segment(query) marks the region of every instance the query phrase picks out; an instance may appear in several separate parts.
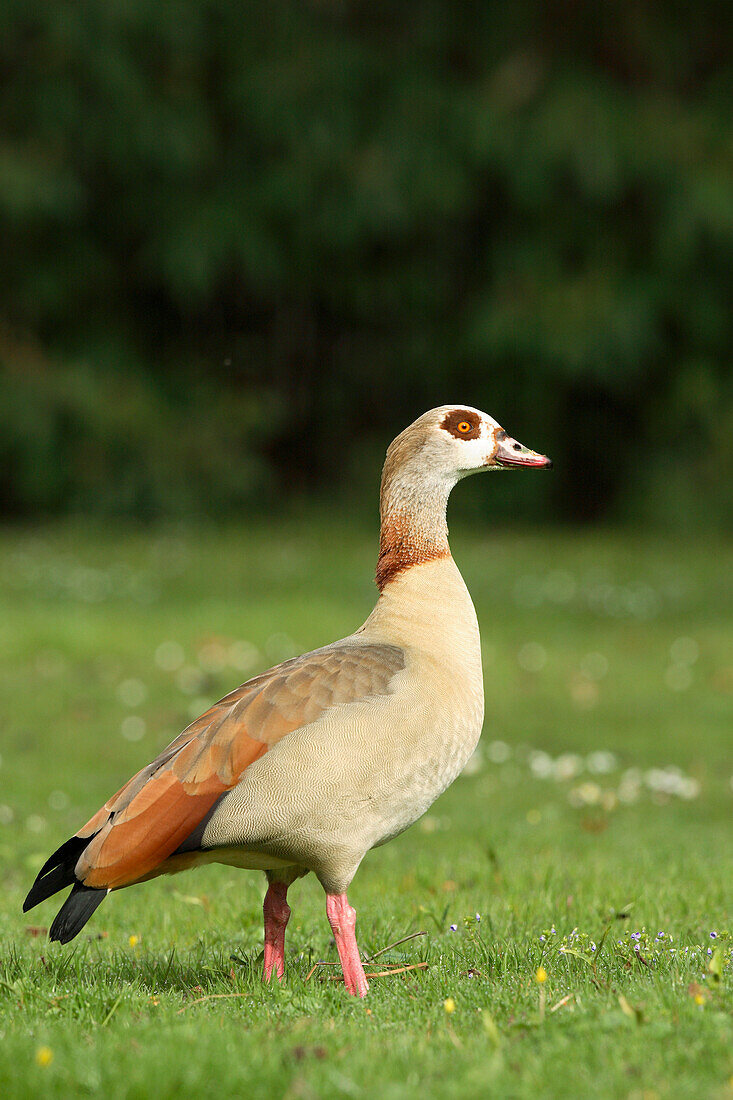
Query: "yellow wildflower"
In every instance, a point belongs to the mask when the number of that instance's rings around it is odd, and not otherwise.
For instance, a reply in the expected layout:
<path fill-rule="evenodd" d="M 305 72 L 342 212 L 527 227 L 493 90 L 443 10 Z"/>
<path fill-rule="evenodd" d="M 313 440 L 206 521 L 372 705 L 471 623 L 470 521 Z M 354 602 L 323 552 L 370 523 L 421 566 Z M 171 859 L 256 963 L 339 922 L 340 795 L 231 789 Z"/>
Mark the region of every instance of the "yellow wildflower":
<path fill-rule="evenodd" d="M 129 947 L 134 948 L 139 942 L 139 936 L 132 934 L 129 938 Z"/>
<path fill-rule="evenodd" d="M 447 997 L 444 1002 L 444 1009 L 447 1014 L 451 1014 L 455 1012 L 456 1006 L 454 999 L 451 997 Z"/>
<path fill-rule="evenodd" d="M 536 981 L 540 984 L 544 983 L 547 979 L 548 975 L 546 970 L 543 966 L 539 966 L 537 970 L 535 976 Z"/>
<path fill-rule="evenodd" d="M 37 1064 L 42 1067 L 49 1067 L 54 1058 L 53 1051 L 47 1046 L 40 1046 L 36 1052 L 35 1059 Z"/>

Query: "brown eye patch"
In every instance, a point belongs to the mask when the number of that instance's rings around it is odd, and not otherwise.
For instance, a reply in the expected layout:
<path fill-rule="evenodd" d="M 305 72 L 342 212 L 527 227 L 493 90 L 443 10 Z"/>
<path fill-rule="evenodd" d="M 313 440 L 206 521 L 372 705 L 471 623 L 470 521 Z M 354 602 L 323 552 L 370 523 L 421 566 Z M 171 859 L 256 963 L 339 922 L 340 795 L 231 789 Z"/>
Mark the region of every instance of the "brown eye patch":
<path fill-rule="evenodd" d="M 474 439 L 480 437 L 480 419 L 477 413 L 463 409 L 456 409 L 448 413 L 440 426 L 455 437 L 461 439 Z"/>

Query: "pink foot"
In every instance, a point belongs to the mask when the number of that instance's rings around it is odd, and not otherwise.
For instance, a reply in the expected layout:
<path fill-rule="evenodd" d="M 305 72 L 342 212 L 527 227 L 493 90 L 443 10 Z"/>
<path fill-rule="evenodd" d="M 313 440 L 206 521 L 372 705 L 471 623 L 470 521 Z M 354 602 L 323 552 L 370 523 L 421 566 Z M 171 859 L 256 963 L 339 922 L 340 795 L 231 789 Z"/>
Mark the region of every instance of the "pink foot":
<path fill-rule="evenodd" d="M 285 932 L 291 912 L 286 900 L 288 885 L 282 882 L 272 882 L 269 886 L 263 903 L 264 925 L 264 961 L 263 980 L 269 982 L 274 971 L 279 980 L 283 979 L 285 962 L 284 957 Z"/>
<path fill-rule="evenodd" d="M 355 935 L 356 912 L 349 904 L 345 893 L 338 895 L 327 895 L 326 909 L 329 922 L 334 936 L 342 967 L 346 990 L 352 995 L 362 997 L 366 996 L 369 986 L 360 957 Z"/>

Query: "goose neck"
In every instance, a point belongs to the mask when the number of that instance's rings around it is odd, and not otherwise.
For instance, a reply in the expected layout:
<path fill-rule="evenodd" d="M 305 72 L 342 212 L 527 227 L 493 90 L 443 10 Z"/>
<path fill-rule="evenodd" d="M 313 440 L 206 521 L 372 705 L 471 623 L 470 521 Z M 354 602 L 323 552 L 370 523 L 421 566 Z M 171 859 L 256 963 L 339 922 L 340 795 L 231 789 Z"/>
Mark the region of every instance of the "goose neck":
<path fill-rule="evenodd" d="M 407 478 L 393 477 L 383 479 L 380 507 L 381 526 L 379 554 L 376 573 L 376 583 L 381 593 L 388 583 L 407 569 L 425 562 L 450 557 L 446 516 L 447 501 L 453 483 L 444 478 L 427 476 Z"/>

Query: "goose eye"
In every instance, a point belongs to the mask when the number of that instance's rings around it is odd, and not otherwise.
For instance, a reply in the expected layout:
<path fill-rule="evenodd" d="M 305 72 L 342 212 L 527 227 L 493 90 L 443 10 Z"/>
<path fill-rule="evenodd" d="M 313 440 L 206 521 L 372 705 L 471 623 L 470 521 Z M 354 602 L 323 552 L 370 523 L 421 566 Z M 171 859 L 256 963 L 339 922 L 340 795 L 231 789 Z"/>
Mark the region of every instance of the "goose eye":
<path fill-rule="evenodd" d="M 457 424 L 457 429 L 460 433 L 465 434 L 470 433 L 472 425 L 467 421 L 463 420 Z"/>

